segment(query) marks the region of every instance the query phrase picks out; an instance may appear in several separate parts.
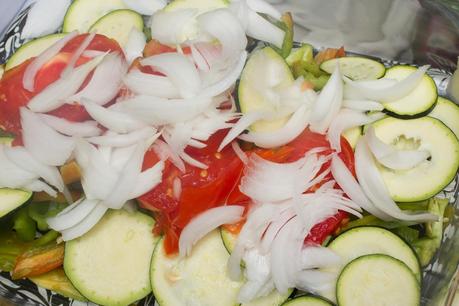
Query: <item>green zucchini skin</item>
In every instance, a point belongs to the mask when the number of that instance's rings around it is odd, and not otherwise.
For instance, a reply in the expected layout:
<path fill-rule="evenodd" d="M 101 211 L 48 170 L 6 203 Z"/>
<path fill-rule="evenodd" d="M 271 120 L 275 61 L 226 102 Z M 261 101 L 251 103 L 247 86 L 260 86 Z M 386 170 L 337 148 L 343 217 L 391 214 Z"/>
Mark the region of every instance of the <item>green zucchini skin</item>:
<path fill-rule="evenodd" d="M 282 304 L 282 306 L 333 306 L 333 304 L 329 301 L 324 298 L 318 296 L 310 295 L 302 295 L 304 296 L 299 296 L 289 300 Z"/>

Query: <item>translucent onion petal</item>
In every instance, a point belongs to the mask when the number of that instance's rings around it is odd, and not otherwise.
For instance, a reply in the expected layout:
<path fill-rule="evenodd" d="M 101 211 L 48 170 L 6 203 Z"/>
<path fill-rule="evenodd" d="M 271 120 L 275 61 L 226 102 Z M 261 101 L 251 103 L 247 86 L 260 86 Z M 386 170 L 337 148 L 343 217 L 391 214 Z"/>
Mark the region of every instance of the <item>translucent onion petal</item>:
<path fill-rule="evenodd" d="M 66 67 L 64 69 L 61 73 L 61 77 L 63 78 L 67 78 L 71 73 L 72 72 L 77 61 L 92 41 L 94 38 L 96 34 L 95 32 L 88 34 L 77 49 L 72 53 L 72 55 L 67 63 Z"/>
<path fill-rule="evenodd" d="M 46 165 L 55 166 L 63 165 L 70 157 L 75 146 L 74 140 L 61 134 L 60 134 L 50 127 L 36 114 L 23 107 L 20 109 L 21 119 L 21 123 L 23 130 L 23 140 L 25 148 L 38 160 Z"/>
<path fill-rule="evenodd" d="M 381 103 L 375 101 L 365 100 L 344 100 L 343 102 L 343 106 L 352 109 L 362 111 L 381 111 L 385 108 L 384 107 Z"/>
<path fill-rule="evenodd" d="M 156 12 L 157 11 L 163 8 L 167 5 L 167 1 L 165 0 L 123 0 L 124 3 L 128 8 L 137 12 L 140 14 L 149 16 Z"/>
<path fill-rule="evenodd" d="M 36 192 L 44 192 L 48 194 L 50 196 L 55 198 L 56 196 L 57 198 L 57 192 L 50 186 L 46 183 L 40 180 L 36 180 L 26 185 L 23 188 L 29 191 Z"/>
<path fill-rule="evenodd" d="M 144 171 L 138 176 L 137 181 L 134 188 L 131 192 L 129 197 L 133 199 L 137 198 L 141 196 L 151 190 L 159 184 L 162 180 L 162 172 L 164 169 L 164 162 L 160 161 L 154 166 Z"/>
<path fill-rule="evenodd" d="M 180 93 L 178 89 L 167 77 L 163 76 L 156 75 L 144 73 L 137 69 L 134 69 L 128 73 L 123 80 L 125 85 L 132 91 L 136 94 L 143 95 L 147 95 L 156 96 L 162 98 L 180 98 Z"/>
<path fill-rule="evenodd" d="M 285 34 L 283 30 L 273 24 L 252 10 L 248 10 L 248 23 L 246 32 L 248 36 L 263 41 L 270 43 L 279 48 L 282 48 L 283 43 Z"/>
<path fill-rule="evenodd" d="M 38 179 L 38 175 L 20 167 L 10 160 L 8 158 L 5 153 L 6 146 L 0 144 L 0 187 L 5 188 L 10 188 L 14 189 L 23 187 L 29 184 Z"/>
<path fill-rule="evenodd" d="M 247 0 L 247 4 L 249 8 L 258 13 L 260 13 L 268 15 L 275 19 L 276 19 L 280 20 L 282 15 L 281 14 L 276 8 L 269 3 L 263 0 Z"/>
<path fill-rule="evenodd" d="M 207 234 L 224 224 L 232 224 L 238 222 L 242 217 L 244 210 L 244 206 L 234 206 L 223 206 L 210 209 L 203 212 L 192 219 L 186 226 L 181 233 L 179 240 L 179 252 L 181 256 L 187 256 L 191 254 L 191 250 L 194 244 L 195 244 Z"/>
<path fill-rule="evenodd" d="M 88 216 L 98 203 L 98 200 L 89 200 L 82 198 L 79 202 L 73 209 L 63 214 L 59 214 L 58 216 L 46 219 L 50 228 L 55 230 L 60 231 L 73 227 L 79 223 Z"/>
<path fill-rule="evenodd" d="M 113 134 L 98 136 L 87 138 L 87 141 L 94 144 L 111 147 L 126 147 L 151 138 L 155 136 L 156 132 L 156 129 L 149 127 L 144 127 L 144 128 L 125 134 L 119 134 L 113 135 Z"/>
<path fill-rule="evenodd" d="M 68 120 L 53 116 L 45 114 L 39 114 L 40 118 L 49 126 L 58 132 L 68 136 L 87 137 L 96 136 L 100 135 L 102 131 L 98 127 L 96 121 L 74 122 Z"/>
<path fill-rule="evenodd" d="M 126 57 L 127 62 L 130 64 L 137 58 L 142 57 L 144 48 L 145 48 L 146 42 L 146 38 L 145 34 L 141 31 L 140 32 L 137 28 L 133 27 L 130 32 L 128 38 L 128 40 L 125 46 L 124 45 L 124 50 Z"/>
<path fill-rule="evenodd" d="M 108 209 L 104 205 L 98 204 L 90 213 L 88 216 L 79 223 L 73 227 L 66 229 L 62 231 L 62 239 L 65 241 L 69 241 L 80 237 L 86 233 L 94 227 L 104 215 Z"/>
<path fill-rule="evenodd" d="M 165 44 L 179 45 L 187 40 L 196 36 L 198 31 L 195 18 L 198 13 L 198 10 L 192 9 L 182 9 L 171 12 L 161 11 L 156 12 L 151 18 L 151 24 L 150 26 L 152 39 L 153 38 Z"/>

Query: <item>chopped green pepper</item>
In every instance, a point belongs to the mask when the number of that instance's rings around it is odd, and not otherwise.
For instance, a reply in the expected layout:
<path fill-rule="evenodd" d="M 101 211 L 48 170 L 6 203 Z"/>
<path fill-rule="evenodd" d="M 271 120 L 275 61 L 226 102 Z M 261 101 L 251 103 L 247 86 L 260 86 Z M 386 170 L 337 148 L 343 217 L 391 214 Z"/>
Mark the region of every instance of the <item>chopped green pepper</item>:
<path fill-rule="evenodd" d="M 29 216 L 28 211 L 28 207 L 24 207 L 19 210 L 13 217 L 13 228 L 16 232 L 19 238 L 24 241 L 32 241 L 35 237 L 37 226 L 36 222 Z"/>

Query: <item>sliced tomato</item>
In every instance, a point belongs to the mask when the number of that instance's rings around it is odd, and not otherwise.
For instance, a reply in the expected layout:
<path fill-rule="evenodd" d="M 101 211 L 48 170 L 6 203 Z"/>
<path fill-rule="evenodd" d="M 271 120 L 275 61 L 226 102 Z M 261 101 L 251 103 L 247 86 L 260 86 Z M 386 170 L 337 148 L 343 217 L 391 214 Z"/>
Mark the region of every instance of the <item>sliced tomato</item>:
<path fill-rule="evenodd" d="M 5 72 L 4 76 L 0 81 L 0 125 L 4 129 L 17 135 L 21 135 L 21 129 L 19 112 L 19 108 L 28 104 L 31 99 L 49 85 L 57 80 L 73 54 L 88 34 L 84 34 L 78 36 L 73 39 L 50 61 L 41 67 L 36 76 L 35 81 L 35 92 L 30 92 L 23 88 L 23 82 L 24 72 L 32 60 L 31 59 L 12 69 Z M 73 121 L 82 121 L 86 120 L 90 117 L 81 105 L 73 105 L 67 104 L 51 112 L 51 114 Z M 102 35 L 96 35 L 88 47 L 88 50 L 107 51 L 119 51 L 122 55 L 122 51 L 117 42 Z M 80 57 L 77 62 L 76 66 L 83 64 L 90 59 L 85 57 Z M 91 76 L 88 76 L 87 82 Z"/>
<path fill-rule="evenodd" d="M 162 44 L 158 41 L 154 39 L 153 39 L 147 43 L 143 51 L 143 55 L 144 57 L 148 57 L 161 54 L 164 53 L 168 53 L 177 52 L 177 49 L 164 44 Z M 183 47 L 181 51 L 185 54 L 189 54 L 192 52 L 191 51 L 190 47 Z"/>
<path fill-rule="evenodd" d="M 158 224 L 157 232 L 162 232 L 166 234 L 166 251 L 170 254 L 178 250 L 178 238 L 182 229 L 186 226 L 193 217 L 211 208 L 225 204 L 226 198 L 231 191 L 236 188 L 243 170 L 243 165 L 230 146 L 218 153 L 217 150 L 218 146 L 224 138 L 226 131 L 220 131 L 212 136 L 206 143 L 207 147 L 199 150 L 192 148 L 187 149 L 187 153 L 196 159 L 208 165 L 208 169 L 204 170 L 187 165 L 186 170 L 183 174 L 174 166 L 170 162 L 166 162 L 162 183 L 151 191 L 139 198 L 141 206 L 156 213 Z M 149 150 L 145 156 L 144 161 L 144 168 L 149 168 L 159 160 L 153 150 Z M 181 186 L 181 193 L 178 198 L 174 198 L 174 181 L 179 181 Z"/>

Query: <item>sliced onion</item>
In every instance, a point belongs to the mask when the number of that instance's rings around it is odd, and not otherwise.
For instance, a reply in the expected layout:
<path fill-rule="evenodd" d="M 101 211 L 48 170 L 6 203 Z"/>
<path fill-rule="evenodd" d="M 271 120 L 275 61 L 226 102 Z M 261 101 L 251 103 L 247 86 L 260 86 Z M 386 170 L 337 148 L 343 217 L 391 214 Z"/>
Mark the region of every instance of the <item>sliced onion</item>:
<path fill-rule="evenodd" d="M 248 15 L 250 10 L 248 6 L 247 1 L 243 0 L 244 1 L 231 1 L 228 7 L 229 10 L 238 18 L 240 23 L 243 28 L 247 31 L 248 26 L 249 22 L 249 17 Z"/>
<path fill-rule="evenodd" d="M 379 90 L 387 88 L 395 85 L 399 82 L 396 79 L 382 78 L 377 80 L 363 80 L 359 81 L 360 85 L 368 88 L 374 90 Z M 358 88 L 349 84 L 345 83 L 344 88 L 344 95 L 345 99 L 356 100 L 368 100 L 361 92 Z"/>
<path fill-rule="evenodd" d="M 242 217 L 244 210 L 244 206 L 222 206 L 207 210 L 192 219 L 186 226 L 181 233 L 179 240 L 179 250 L 180 256 L 190 256 L 193 245 L 206 235 L 223 224 L 232 224 L 238 222 Z"/>
<path fill-rule="evenodd" d="M 50 166 L 59 166 L 64 164 L 70 157 L 75 146 L 74 140 L 71 138 L 60 134 L 47 125 L 38 115 L 23 107 L 20 109 L 21 119 L 21 124 L 23 131 L 23 140 L 25 148 L 38 160 L 43 163 Z"/>
<path fill-rule="evenodd" d="M 69 97 L 67 101 L 76 101 L 80 102 L 84 99 L 88 99 L 97 104 L 104 105 L 114 99 L 118 93 L 122 84 L 122 80 L 128 68 L 124 59 L 118 53 L 111 53 L 104 57 L 101 63 L 97 66 L 91 79 L 87 85 L 83 89 L 73 96 Z"/>
<path fill-rule="evenodd" d="M 222 46 L 222 55 L 224 59 L 234 57 L 247 47 L 247 39 L 244 30 L 235 16 L 227 9 L 217 9 L 203 14 L 198 17 L 198 22 L 201 29 L 218 40 Z"/>
<path fill-rule="evenodd" d="M 177 176 L 173 181 L 173 186 L 172 191 L 173 197 L 177 200 L 179 200 L 182 192 L 182 188 L 181 181 Z"/>
<path fill-rule="evenodd" d="M 52 197 L 57 197 L 57 193 L 54 189 L 44 182 L 40 180 L 36 180 L 24 186 L 24 189 L 34 192 L 44 192 L 51 196 Z"/>
<path fill-rule="evenodd" d="M 237 62 L 234 66 L 229 66 L 225 74 L 223 74 L 220 80 L 209 85 L 201 91 L 200 95 L 205 96 L 214 97 L 219 95 L 230 89 L 236 82 L 240 76 L 245 64 L 247 57 L 248 53 L 246 51 L 242 51 Z"/>
<path fill-rule="evenodd" d="M 159 11 L 152 15 L 150 28 L 151 30 L 151 37 L 157 40 L 164 44 L 180 45 L 187 40 L 196 36 L 198 31 L 195 17 L 198 13 L 198 10 L 192 9 L 182 9 L 171 12 Z"/>
<path fill-rule="evenodd" d="M 341 152 L 341 134 L 345 131 L 351 128 L 360 126 L 368 124 L 380 119 L 384 117 L 384 113 L 374 113 L 368 115 L 362 112 L 354 111 L 350 109 L 341 109 L 331 123 L 327 133 L 327 136 L 330 143 L 332 149 L 336 150 L 337 152 Z"/>
<path fill-rule="evenodd" d="M 249 8 L 258 13 L 260 13 L 268 15 L 275 19 L 276 19 L 280 20 L 282 16 L 280 12 L 277 9 L 267 2 L 263 0 L 247 0 L 247 4 Z"/>
<path fill-rule="evenodd" d="M 245 152 L 244 152 L 236 141 L 233 141 L 232 144 L 232 148 L 240 160 L 246 165 L 248 164 L 249 160 Z"/>
<path fill-rule="evenodd" d="M 45 165 L 36 160 L 24 147 L 4 147 L 4 153 L 8 159 L 24 170 L 29 171 L 44 179 L 47 183 L 57 188 L 59 192 L 63 192 L 64 188 L 64 183 L 60 174 L 57 168 L 55 167 Z"/>
<path fill-rule="evenodd" d="M 38 175 L 34 173 L 20 167 L 13 162 L 9 160 L 5 153 L 6 147 L 0 143 L 0 187 L 5 188 L 13 188 L 11 189 L 21 188 L 33 182 L 38 179 Z"/>
<path fill-rule="evenodd" d="M 124 112 L 146 123 L 154 125 L 175 124 L 173 123 L 184 122 L 194 118 L 206 109 L 212 103 L 212 99 L 208 97 L 197 97 L 190 99 L 172 99 L 168 100 L 150 96 L 140 95 L 116 104 L 116 109 Z"/>
<path fill-rule="evenodd" d="M 86 36 L 86 37 L 82 42 L 78 48 L 74 51 L 65 68 L 61 73 L 61 77 L 64 78 L 68 77 L 71 73 L 72 72 L 77 61 L 92 41 L 97 33 L 93 32 Z"/>
<path fill-rule="evenodd" d="M 293 114 L 287 123 L 283 127 L 278 130 L 271 132 L 251 132 L 248 134 L 244 134 L 238 137 L 242 140 L 255 143 L 258 146 L 262 148 L 273 148 L 281 146 L 286 144 L 290 142 L 300 135 L 303 131 L 308 125 L 309 112 L 304 104 Z"/>
<path fill-rule="evenodd" d="M 80 237 L 86 233 L 94 227 L 104 215 L 108 208 L 103 205 L 98 204 L 90 213 L 85 219 L 73 227 L 66 229 L 62 231 L 62 239 L 65 241 L 69 241 Z"/>
<path fill-rule="evenodd" d="M 210 69 L 221 61 L 222 55 L 222 48 L 220 44 L 209 43 L 205 42 L 198 42 L 194 44 L 193 45 L 197 51 L 205 60 L 209 68 Z M 206 71 L 208 70 L 203 70 Z"/>
<path fill-rule="evenodd" d="M 362 208 L 368 212 L 382 220 L 386 221 L 390 221 L 392 218 L 374 205 L 368 198 L 365 194 L 361 187 L 344 163 L 338 156 L 334 155 L 332 159 L 331 168 L 332 174 L 334 178 L 338 184 L 346 194 L 349 198 Z"/>
<path fill-rule="evenodd" d="M 68 120 L 53 116 L 45 114 L 39 114 L 39 117 L 49 126 L 60 133 L 70 136 L 85 137 L 97 136 L 101 134 L 101 130 L 97 126 L 97 121 L 73 122 Z"/>
<path fill-rule="evenodd" d="M 49 227 L 57 231 L 61 231 L 72 227 L 76 225 L 88 216 L 98 203 L 98 200 L 89 200 L 84 198 L 79 200 L 79 203 L 71 210 L 63 214 L 60 214 L 55 217 L 49 218 L 47 220 Z"/>
<path fill-rule="evenodd" d="M 338 113 L 342 105 L 343 93 L 343 85 L 340 70 L 337 64 L 336 68 L 315 102 L 311 116 L 311 130 L 318 133 L 324 134 L 327 130 L 334 118 Z"/>
<path fill-rule="evenodd" d="M 52 45 L 43 52 L 30 63 L 25 70 L 23 80 L 23 87 L 32 93 L 34 91 L 35 81 L 35 77 L 37 73 L 44 64 L 51 60 L 54 56 L 58 54 L 63 47 L 72 39 L 78 35 L 77 30 L 68 34 L 64 37 Z M 62 1 L 63 3 L 66 1 Z M 42 16 L 39 17 L 42 18 Z"/>
<path fill-rule="evenodd" d="M 238 295 L 238 303 L 248 303 L 257 298 L 266 296 L 274 290 L 274 284 L 271 279 L 270 259 L 270 255 L 262 255 L 255 247 L 246 252 L 243 258 L 245 265 L 245 275 L 246 281 L 241 288 Z"/>
<path fill-rule="evenodd" d="M 270 43 L 279 48 L 282 48 L 283 43 L 285 34 L 283 30 L 273 24 L 255 12 L 249 9 L 248 14 L 248 23 L 246 32 L 248 36 L 263 41 Z"/>
<path fill-rule="evenodd" d="M 322 292 L 331 290 L 335 285 L 338 275 L 332 272 L 326 272 L 319 270 L 303 270 L 297 274 L 296 282 L 295 286 L 300 289 L 305 291 L 310 292 L 317 294 Z"/>
<path fill-rule="evenodd" d="M 170 159 L 173 164 L 178 169 L 183 173 L 185 172 L 185 165 L 182 159 L 176 154 L 175 154 L 167 143 L 160 140 L 158 140 L 153 146 L 155 153 L 159 156 L 161 160 L 165 160 Z"/>
<path fill-rule="evenodd" d="M 141 31 L 140 32 L 137 28 L 133 27 L 130 32 L 128 38 L 126 45 L 124 46 L 124 50 L 128 64 L 130 64 L 137 58 L 142 57 L 144 48 L 145 48 L 146 42 L 146 38 L 145 34 Z"/>
<path fill-rule="evenodd" d="M 32 7 L 28 12 L 26 22 L 21 32 L 21 39 L 29 39 L 43 36 L 57 32 L 62 23 L 67 10 L 72 0 L 53 1 L 55 0 L 41 0 L 35 2 Z"/>
<path fill-rule="evenodd" d="M 280 212 L 276 219 L 272 222 L 270 224 L 263 236 L 262 240 L 261 238 L 260 250 L 262 254 L 267 254 L 270 252 L 272 244 L 277 235 L 286 223 L 296 216 L 296 212 L 293 209 L 289 208 L 281 212 Z"/>
<path fill-rule="evenodd" d="M 203 55 L 199 52 L 193 44 L 190 45 L 191 54 L 192 58 L 196 65 L 199 70 L 204 71 L 209 71 L 210 67 Z"/>
<path fill-rule="evenodd" d="M 245 130 L 251 125 L 257 121 L 258 121 L 267 116 L 265 113 L 261 112 L 251 112 L 244 114 L 238 121 L 229 132 L 222 141 L 218 149 L 218 151 L 220 151 L 236 138 Z"/>
<path fill-rule="evenodd" d="M 127 114 L 113 110 L 113 108 L 106 108 L 92 102 L 86 99 L 83 104 L 86 110 L 91 116 L 94 119 L 103 126 L 107 128 L 112 131 L 119 133 L 126 133 L 143 128 L 147 125 L 142 122 L 143 121 L 138 120 Z"/>
<path fill-rule="evenodd" d="M 375 206 L 386 214 L 396 219 L 407 221 L 438 221 L 438 216 L 427 212 L 410 214 L 402 211 L 392 199 L 381 175 L 376 165 L 366 142 L 365 137 L 363 137 L 357 144 L 355 152 L 355 166 L 358 180 L 367 197 L 372 201 Z"/>
<path fill-rule="evenodd" d="M 141 64 L 154 67 L 156 70 L 166 75 L 174 85 L 178 88 L 180 93 L 183 98 L 190 98 L 196 96 L 201 88 L 201 78 L 194 64 L 184 55 L 177 53 L 162 53 L 164 54 L 155 55 L 141 60 Z"/>
<path fill-rule="evenodd" d="M 381 103 L 375 101 L 365 100 L 344 100 L 343 102 L 343 106 L 352 109 L 362 111 L 381 111 L 385 108 L 384 107 Z"/>
<path fill-rule="evenodd" d="M 417 166 L 421 163 L 425 161 L 430 157 L 430 153 L 425 150 L 399 150 L 381 141 L 377 136 L 373 127 L 369 127 L 365 135 L 368 145 L 371 151 L 380 164 L 388 168 L 395 170 L 407 170 L 413 168 Z"/>
<path fill-rule="evenodd" d="M 140 14 L 149 16 L 150 15 L 163 8 L 167 5 L 167 1 L 165 0 L 123 0 L 124 3 L 128 8 L 137 12 Z"/>
<path fill-rule="evenodd" d="M 94 144 L 111 147 L 124 147 L 132 145 L 151 138 L 156 135 L 156 130 L 152 127 L 144 127 L 144 128 L 131 132 L 127 134 L 107 135 L 98 136 L 87 138 L 87 141 Z"/>
<path fill-rule="evenodd" d="M 28 106 L 33 112 L 48 112 L 56 109 L 65 104 L 65 101 L 79 89 L 91 71 L 99 64 L 103 57 L 97 57 L 74 69 L 68 77 L 59 79 L 45 88 L 45 89 L 35 96 L 29 101 Z"/>
<path fill-rule="evenodd" d="M 340 265 L 342 261 L 341 257 L 329 248 L 322 247 L 318 246 L 307 246 L 302 250 L 301 255 L 301 269 L 326 268 Z"/>
<path fill-rule="evenodd" d="M 100 56 L 102 56 L 106 55 L 106 52 L 97 50 L 85 50 L 82 55 L 83 57 L 92 58 Z"/>
<path fill-rule="evenodd" d="M 154 166 L 144 171 L 138 176 L 137 181 L 134 188 L 131 192 L 129 197 L 132 199 L 138 198 L 139 197 L 151 190 L 159 184 L 161 183 L 162 179 L 162 172 L 164 169 L 164 162 L 160 161 Z"/>
<path fill-rule="evenodd" d="M 180 98 L 180 93 L 178 89 L 167 77 L 163 76 L 156 75 L 144 73 L 137 69 L 134 69 L 125 76 L 124 80 L 124 84 L 132 91 L 137 94 L 142 95 L 147 95 L 156 96 L 162 98 L 172 98 L 170 99 Z"/>
<path fill-rule="evenodd" d="M 395 101 L 404 97 L 414 90 L 418 85 L 421 81 L 429 66 L 422 66 L 408 76 L 404 79 L 398 82 L 395 85 L 376 89 L 379 80 L 372 81 L 374 85 L 368 86 L 370 81 L 364 81 L 368 83 L 360 83 L 360 81 L 353 81 L 348 78 L 344 78 L 347 85 L 355 92 L 359 93 L 363 97 L 371 100 L 388 102 Z"/>

